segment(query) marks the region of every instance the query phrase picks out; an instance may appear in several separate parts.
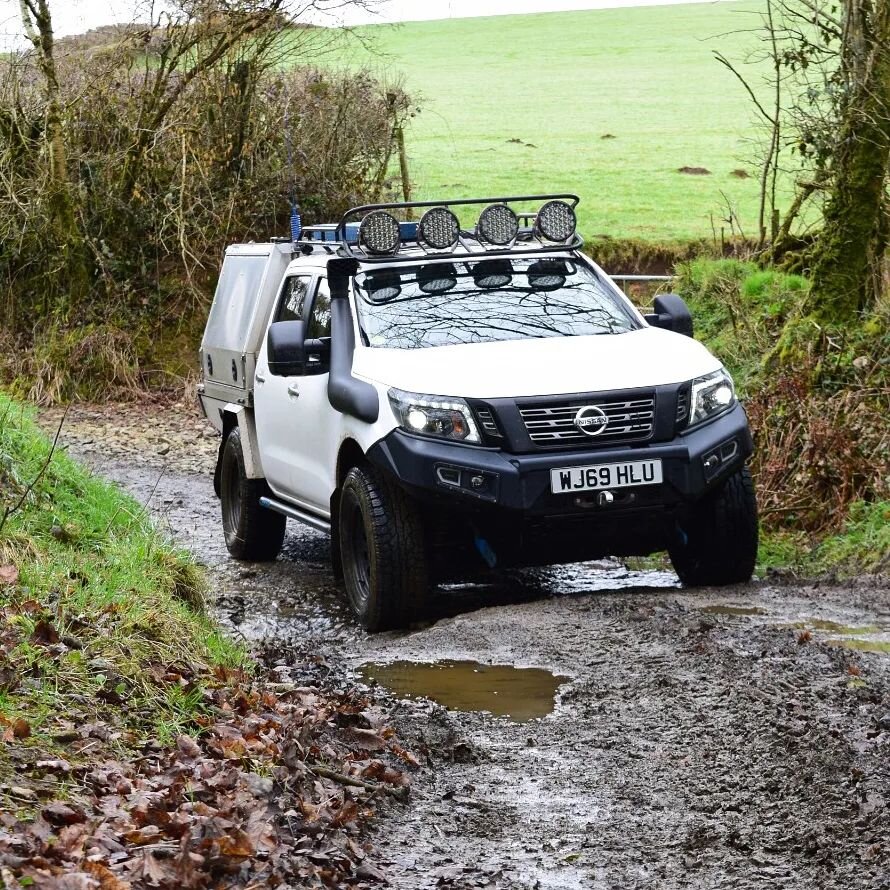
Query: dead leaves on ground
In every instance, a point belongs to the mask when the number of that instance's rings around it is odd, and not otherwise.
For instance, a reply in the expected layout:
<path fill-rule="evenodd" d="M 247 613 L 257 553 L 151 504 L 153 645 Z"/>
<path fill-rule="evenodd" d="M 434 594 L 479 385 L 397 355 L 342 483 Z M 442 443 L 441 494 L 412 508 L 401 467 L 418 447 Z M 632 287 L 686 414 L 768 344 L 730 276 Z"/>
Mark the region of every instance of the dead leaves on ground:
<path fill-rule="evenodd" d="M 13 565 L 0 565 L 0 588 L 7 587 L 13 587 L 18 583 L 19 577 L 18 569 Z"/>
<path fill-rule="evenodd" d="M 39 802 L 36 818 L 19 820 L 8 810 L 0 814 L 0 882 L 8 888 L 23 887 L 89 890 L 196 890 L 237 887 L 370 887 L 386 881 L 358 839 L 359 828 L 388 789 L 403 789 L 410 781 L 398 764 L 416 766 L 416 758 L 396 743 L 392 730 L 381 726 L 363 700 L 347 696 L 332 699 L 316 689 L 271 690 L 247 683 L 244 676 L 224 677 L 228 683 L 213 690 L 216 722 L 209 721 L 198 739 L 182 735 L 171 745 L 146 744 L 128 761 L 106 760 L 79 766 L 57 757 L 36 760 L 30 773 L 39 796 L 45 793 L 38 777 L 49 774 L 78 779 L 70 799 Z M 16 784 L 29 784 L 23 775 Z"/>

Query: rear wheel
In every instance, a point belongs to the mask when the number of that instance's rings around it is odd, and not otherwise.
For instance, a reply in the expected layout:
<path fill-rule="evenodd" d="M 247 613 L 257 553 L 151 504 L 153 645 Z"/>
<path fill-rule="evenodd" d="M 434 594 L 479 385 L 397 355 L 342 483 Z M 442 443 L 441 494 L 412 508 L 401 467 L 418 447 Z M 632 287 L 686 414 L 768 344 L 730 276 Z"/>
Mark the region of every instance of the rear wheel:
<path fill-rule="evenodd" d="M 229 434 L 224 445 L 220 464 L 220 494 L 223 526 L 227 549 L 233 557 L 240 560 L 260 562 L 274 560 L 280 552 L 285 535 L 286 517 L 260 506 L 260 497 L 268 494 L 268 488 L 264 480 L 249 479 L 246 475 L 240 431 L 235 427 Z"/>
<path fill-rule="evenodd" d="M 758 546 L 758 523 L 755 491 L 748 467 L 744 467 L 733 475 L 717 490 L 695 505 L 690 519 L 682 530 L 682 540 L 669 549 L 670 558 L 682 582 L 690 586 L 721 586 L 749 581 L 754 571 Z"/>
<path fill-rule="evenodd" d="M 362 624 L 370 633 L 407 626 L 421 610 L 426 596 L 429 582 L 421 519 L 415 505 L 404 492 L 371 467 L 365 466 L 351 469 L 344 482 L 341 493 L 338 528 L 344 582 L 350 606 Z"/>

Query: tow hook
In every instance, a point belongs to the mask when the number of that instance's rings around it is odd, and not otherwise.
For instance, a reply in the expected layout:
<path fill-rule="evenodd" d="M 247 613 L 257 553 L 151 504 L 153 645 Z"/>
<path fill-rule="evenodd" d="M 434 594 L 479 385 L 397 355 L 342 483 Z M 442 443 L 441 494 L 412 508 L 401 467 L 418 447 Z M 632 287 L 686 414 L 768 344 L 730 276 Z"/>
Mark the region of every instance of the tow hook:
<path fill-rule="evenodd" d="M 609 507 L 617 503 L 622 506 L 627 506 L 634 502 L 636 498 L 635 494 L 631 492 L 622 492 L 617 495 L 613 492 L 608 490 L 603 490 L 587 496 L 579 496 L 575 498 L 575 506 L 584 509 L 589 509 Z"/>

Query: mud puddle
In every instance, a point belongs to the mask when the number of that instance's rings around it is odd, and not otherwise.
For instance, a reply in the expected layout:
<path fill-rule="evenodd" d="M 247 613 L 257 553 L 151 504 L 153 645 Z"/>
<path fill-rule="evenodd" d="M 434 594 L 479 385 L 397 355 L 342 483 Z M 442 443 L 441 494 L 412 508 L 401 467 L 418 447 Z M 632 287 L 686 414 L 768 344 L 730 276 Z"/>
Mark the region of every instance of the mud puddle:
<path fill-rule="evenodd" d="M 722 604 L 700 607 L 702 614 L 735 618 L 757 618 L 761 623 L 797 632 L 799 643 L 803 644 L 815 639 L 828 645 L 877 654 L 890 654 L 890 615 L 880 609 L 864 613 L 848 611 L 846 615 L 830 618 L 807 615 L 789 622 L 789 611 L 787 603 L 778 611 L 771 611 L 763 607 Z"/>
<path fill-rule="evenodd" d="M 553 712 L 557 690 L 571 678 L 537 668 L 518 668 L 511 665 L 492 665 L 474 661 L 445 661 L 430 663 L 402 661 L 379 664 L 370 663 L 360 666 L 358 673 L 364 680 L 382 685 L 399 697 L 410 698 L 426 697 L 453 711 L 476 711 L 509 718 L 517 722 L 526 722 L 544 717 Z"/>
<path fill-rule="evenodd" d="M 351 622 L 330 569 L 327 540 L 291 524 L 282 558 L 269 565 L 234 564 L 226 555 L 211 477 L 218 441 L 204 434 L 205 421 L 180 409 L 101 406 L 70 413 L 62 439 L 71 452 L 126 488 L 210 570 L 217 613 L 233 633 L 254 643 L 283 678 L 374 694 L 420 761 L 409 805 L 381 802 L 370 837 L 393 888 L 583 888 L 593 890 L 800 890 L 887 890 L 890 883 L 890 661 L 885 652 L 849 647 L 886 641 L 890 589 L 878 585 L 757 584 L 721 590 L 683 591 L 671 571 L 636 571 L 612 560 L 521 573 L 437 591 L 428 620 L 404 632 L 367 636 Z M 521 723 L 480 710 L 451 710 L 429 698 L 416 699 L 360 679 L 360 666 L 445 661 L 546 668 L 556 678 L 571 678 L 557 689 L 558 705 L 544 718 Z M 854 629 L 878 627 L 879 633 L 854 634 L 812 626 L 812 619 Z"/>
<path fill-rule="evenodd" d="M 706 614 L 741 617 L 739 616 L 760 616 L 769 614 L 765 609 L 758 607 L 751 607 L 727 605 L 711 605 L 702 607 L 700 611 Z"/>

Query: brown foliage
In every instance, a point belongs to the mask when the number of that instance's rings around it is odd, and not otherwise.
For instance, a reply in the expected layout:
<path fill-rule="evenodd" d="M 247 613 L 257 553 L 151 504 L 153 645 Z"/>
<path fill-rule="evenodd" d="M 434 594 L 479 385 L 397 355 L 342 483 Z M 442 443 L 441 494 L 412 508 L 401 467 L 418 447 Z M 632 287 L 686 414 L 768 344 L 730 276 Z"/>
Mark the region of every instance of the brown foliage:
<path fill-rule="evenodd" d="M 890 410 L 890 392 L 879 386 L 849 384 L 836 391 L 813 390 L 810 373 L 784 371 L 773 377 L 745 402 L 756 440 L 753 470 L 757 483 L 762 519 L 767 526 L 795 527 L 815 532 L 839 528 L 853 501 L 886 499 L 890 494 L 890 479 L 878 469 L 888 465 L 890 447 L 886 419 Z"/>
<path fill-rule="evenodd" d="M 219 717 L 205 726 L 199 737 L 183 736 L 167 747 L 150 740 L 133 759 L 112 758 L 109 751 L 95 753 L 102 726 L 87 724 L 68 738 L 75 767 L 63 760 L 38 760 L 31 774 L 36 793 L 25 787 L 16 790 L 29 801 L 52 792 L 41 777 L 63 768 L 75 780 L 71 799 L 41 802 L 33 819 L 18 819 L 8 809 L 0 815 L 0 869 L 7 886 L 122 888 L 187 888 L 263 886 L 370 886 L 385 880 L 358 839 L 359 826 L 370 817 L 373 797 L 403 791 L 409 777 L 393 764 L 407 757 L 388 731 L 337 729 L 340 722 L 377 720 L 363 700 L 354 697 L 334 698 L 310 688 L 275 689 L 250 683 L 236 672 L 221 672 L 211 696 Z M 380 755 L 367 759 L 368 742 Z M 80 750 L 87 758 L 76 764 Z"/>

